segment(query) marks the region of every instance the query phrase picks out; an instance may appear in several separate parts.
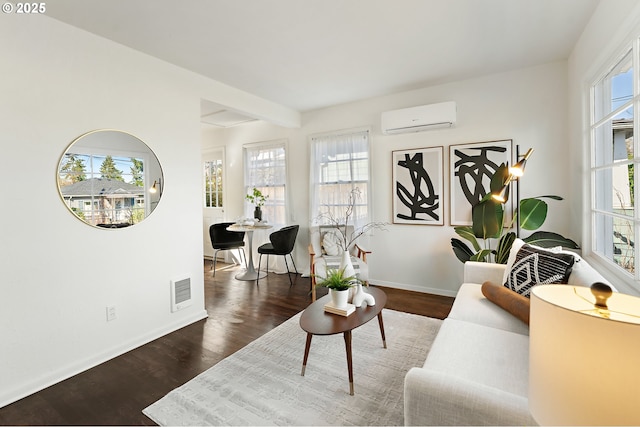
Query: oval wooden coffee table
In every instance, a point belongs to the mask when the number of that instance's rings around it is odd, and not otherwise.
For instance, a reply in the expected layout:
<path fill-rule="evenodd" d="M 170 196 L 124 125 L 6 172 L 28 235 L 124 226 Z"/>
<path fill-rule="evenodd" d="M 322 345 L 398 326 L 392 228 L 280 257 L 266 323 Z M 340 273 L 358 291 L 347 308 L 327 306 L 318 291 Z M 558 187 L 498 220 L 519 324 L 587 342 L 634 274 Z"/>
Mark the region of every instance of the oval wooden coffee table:
<path fill-rule="evenodd" d="M 313 335 L 331 335 L 340 333 L 344 334 L 350 390 L 350 395 L 354 395 L 354 389 L 352 359 L 352 330 L 368 322 L 377 315 L 384 349 L 387 348 L 382 315 L 382 311 L 387 300 L 387 296 L 382 290 L 369 286 L 365 291 L 375 297 L 375 306 L 361 306 L 348 316 L 343 316 L 329 313 L 324 311 L 324 305 L 331 300 L 329 295 L 317 300 L 304 310 L 300 319 L 300 327 L 307 332 L 307 336 L 301 375 L 304 376 L 311 343 Z"/>

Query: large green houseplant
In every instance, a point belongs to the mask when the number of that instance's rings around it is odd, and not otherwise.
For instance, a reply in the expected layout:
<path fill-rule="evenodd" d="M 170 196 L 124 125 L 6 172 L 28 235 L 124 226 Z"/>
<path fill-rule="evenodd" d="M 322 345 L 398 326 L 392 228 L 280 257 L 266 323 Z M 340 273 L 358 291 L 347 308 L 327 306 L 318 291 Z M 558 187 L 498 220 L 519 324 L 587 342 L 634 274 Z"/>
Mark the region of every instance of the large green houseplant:
<path fill-rule="evenodd" d="M 499 191 L 509 179 L 509 172 L 507 164 L 502 164 L 491 178 L 490 191 L 479 203 L 472 207 L 472 225 L 453 228 L 458 235 L 471 244 L 469 245 L 456 237 L 451 239 L 452 248 L 457 258 L 463 262 L 469 261 L 492 262 L 506 264 L 512 244 L 516 238 L 516 234 L 510 230 L 517 219 L 516 212 L 509 224 L 505 224 L 503 204 L 493 199 L 492 194 Z M 526 242 L 542 247 L 549 247 L 562 246 L 566 248 L 579 249 L 578 245 L 572 240 L 553 232 L 537 231 L 546 220 L 549 205 L 542 199 L 563 200 L 560 196 L 547 195 L 528 198 L 520 200 L 520 229 L 536 232 L 522 239 Z"/>

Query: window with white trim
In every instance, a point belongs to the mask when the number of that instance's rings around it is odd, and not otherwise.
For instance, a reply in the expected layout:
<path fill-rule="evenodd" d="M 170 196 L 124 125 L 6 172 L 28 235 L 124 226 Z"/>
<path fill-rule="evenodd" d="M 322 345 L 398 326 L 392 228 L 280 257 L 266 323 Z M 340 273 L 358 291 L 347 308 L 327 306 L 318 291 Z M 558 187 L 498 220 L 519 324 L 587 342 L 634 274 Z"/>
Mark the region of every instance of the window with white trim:
<path fill-rule="evenodd" d="M 218 207 L 223 207 L 223 193 L 222 170 L 222 159 L 215 159 L 215 160 L 204 161 L 204 175 L 205 183 L 204 187 L 205 191 L 204 199 L 205 203 L 205 207 L 209 208 Z"/>
<path fill-rule="evenodd" d="M 251 194 L 254 187 L 261 191 L 267 198 L 262 209 L 263 219 L 275 226 L 287 224 L 287 194 L 286 140 L 244 145 L 245 175 L 244 179 L 245 187 L 245 194 Z M 255 206 L 245 200 L 245 216 L 253 219 Z"/>
<path fill-rule="evenodd" d="M 310 172 L 311 192 L 310 198 L 311 204 L 311 218 L 315 219 L 322 213 L 330 212 L 334 218 L 343 218 L 349 202 L 349 197 L 353 189 L 359 189 L 360 197 L 356 202 L 353 217 L 353 225 L 357 228 L 362 226 L 371 221 L 370 215 L 371 209 L 369 193 L 370 187 L 370 163 L 369 130 L 358 130 L 311 136 Z"/>
<path fill-rule="evenodd" d="M 635 170 L 638 166 L 640 159 L 634 137 L 635 126 L 634 112 L 640 99 L 636 82 L 638 81 L 638 40 L 632 47 L 614 62 L 591 87 L 591 181 L 592 185 L 591 206 L 592 250 L 626 274 L 638 281 L 638 248 L 637 243 L 640 227 L 640 212 L 634 208 L 637 203 L 635 188 L 636 177 Z"/>

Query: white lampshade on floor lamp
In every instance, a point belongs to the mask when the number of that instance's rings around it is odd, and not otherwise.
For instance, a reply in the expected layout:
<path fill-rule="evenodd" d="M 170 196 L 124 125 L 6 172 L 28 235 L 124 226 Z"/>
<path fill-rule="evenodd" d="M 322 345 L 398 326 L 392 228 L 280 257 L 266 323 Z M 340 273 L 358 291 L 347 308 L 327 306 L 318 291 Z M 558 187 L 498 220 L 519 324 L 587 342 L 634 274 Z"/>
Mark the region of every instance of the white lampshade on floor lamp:
<path fill-rule="evenodd" d="M 529 408 L 535 420 L 541 425 L 640 425 L 640 299 L 626 294 L 614 293 L 608 287 L 592 292 L 591 288 L 563 285 L 540 285 L 533 288 L 531 294 L 530 335 Z"/>

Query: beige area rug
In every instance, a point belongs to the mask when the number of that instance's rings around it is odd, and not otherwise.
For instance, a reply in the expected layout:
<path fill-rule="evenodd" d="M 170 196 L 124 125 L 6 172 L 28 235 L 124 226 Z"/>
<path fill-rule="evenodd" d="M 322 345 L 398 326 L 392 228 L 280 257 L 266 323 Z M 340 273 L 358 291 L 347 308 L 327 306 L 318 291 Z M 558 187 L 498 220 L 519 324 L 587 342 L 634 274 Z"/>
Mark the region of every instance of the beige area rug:
<path fill-rule="evenodd" d="M 345 346 L 343 335 L 314 336 L 304 378 L 300 375 L 305 344 L 306 334 L 299 326 L 300 313 L 230 356 L 145 409 L 143 413 L 160 425 L 403 425 L 403 381 L 406 373 L 411 367 L 422 366 L 441 324 L 441 320 L 384 309 L 383 314 L 388 349 L 383 349 L 378 323 L 375 319 L 354 330 L 352 336 L 353 362 L 355 395 L 350 397 Z"/>

